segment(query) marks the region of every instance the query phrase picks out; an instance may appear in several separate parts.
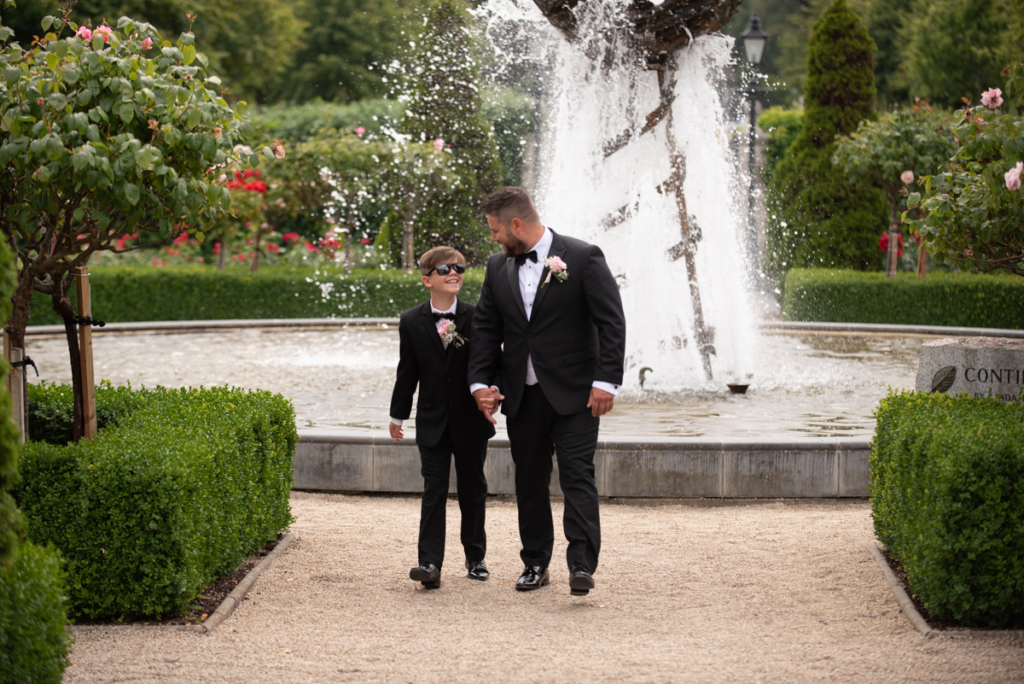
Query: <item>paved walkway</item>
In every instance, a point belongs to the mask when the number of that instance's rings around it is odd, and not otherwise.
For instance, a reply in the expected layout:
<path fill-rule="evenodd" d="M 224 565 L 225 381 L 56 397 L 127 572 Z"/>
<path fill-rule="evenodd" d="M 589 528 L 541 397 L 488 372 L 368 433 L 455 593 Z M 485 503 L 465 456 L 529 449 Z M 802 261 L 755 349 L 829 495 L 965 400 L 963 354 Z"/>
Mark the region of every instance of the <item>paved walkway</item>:
<path fill-rule="evenodd" d="M 556 543 L 552 585 L 529 595 L 512 590 L 521 568 L 514 503 L 488 502 L 491 581 L 479 584 L 463 577 L 457 534 L 457 504 L 449 502 L 448 561 L 439 591 L 423 591 L 405 575 L 414 561 L 418 505 L 417 499 L 294 493 L 296 543 L 259 579 L 248 600 L 211 636 L 165 631 L 91 631 L 78 634 L 65 682 L 733 682 L 1024 682 L 1024 647 L 1009 640 L 923 639 L 899 612 L 881 572 L 863 544 L 873 536 L 868 503 L 764 503 L 718 507 L 603 505 L 604 546 L 597 590 L 584 599 L 569 597 L 563 542 Z"/>

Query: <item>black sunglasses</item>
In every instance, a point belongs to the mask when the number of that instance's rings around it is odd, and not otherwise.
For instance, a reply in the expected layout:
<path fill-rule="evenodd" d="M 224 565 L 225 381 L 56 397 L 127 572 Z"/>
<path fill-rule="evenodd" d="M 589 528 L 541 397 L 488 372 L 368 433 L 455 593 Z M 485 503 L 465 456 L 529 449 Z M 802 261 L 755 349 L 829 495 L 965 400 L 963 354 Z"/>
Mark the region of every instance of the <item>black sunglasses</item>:
<path fill-rule="evenodd" d="M 464 274 L 465 270 L 465 265 L 461 263 L 453 263 L 451 264 L 440 264 L 432 269 L 431 272 L 436 271 L 438 275 L 445 276 L 449 274 L 452 269 L 458 274 Z"/>

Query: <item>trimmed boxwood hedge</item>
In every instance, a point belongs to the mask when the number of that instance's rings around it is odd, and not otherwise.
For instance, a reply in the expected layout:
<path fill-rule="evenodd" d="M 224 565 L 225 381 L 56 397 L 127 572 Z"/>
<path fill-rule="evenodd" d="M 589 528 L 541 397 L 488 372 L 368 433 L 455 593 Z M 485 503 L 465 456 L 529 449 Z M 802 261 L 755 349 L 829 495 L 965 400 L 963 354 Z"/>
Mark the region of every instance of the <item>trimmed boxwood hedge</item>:
<path fill-rule="evenodd" d="M 63 575 L 59 554 L 51 548 L 40 548 L 30 543 L 25 543 L 19 547 L 11 564 L 0 564 L 0 684 L 59 684 L 67 664 L 71 638 L 66 628 L 65 598 L 62 593 Z"/>
<path fill-rule="evenodd" d="M 293 407 L 285 398 L 267 392 L 220 387 L 129 391 L 131 402 L 113 388 L 97 393 L 97 404 L 117 419 L 100 430 L 96 439 L 63 445 L 32 441 L 24 446 L 21 467 L 22 483 L 14 491 L 15 498 L 30 520 L 29 538 L 37 544 L 54 544 L 66 559 L 72 616 L 91 618 L 159 617 L 180 612 L 203 586 L 240 565 L 245 556 L 268 542 L 291 523 L 289 494 L 292 484 L 292 458 L 297 440 Z M 47 386 L 32 390 L 37 402 L 41 393 L 66 394 L 63 387 Z M 63 432 L 53 431 L 56 441 L 64 441 Z M 116 411 L 103 403 L 113 397 Z"/>
<path fill-rule="evenodd" d="M 921 280 L 911 273 L 902 273 L 895 279 L 886 278 L 884 273 L 825 269 L 793 269 L 786 276 L 782 306 L 784 320 L 800 321 L 952 326 L 1011 329 L 1024 328 L 1024 278 L 1008 275 L 934 273 Z"/>
<path fill-rule="evenodd" d="M 277 266 L 264 268 L 254 273 L 236 267 L 220 271 L 210 267 L 104 266 L 92 268 L 90 279 L 93 317 L 108 322 L 205 320 L 233 319 L 397 317 L 401 312 L 426 300 L 428 295 L 417 272 L 411 275 L 396 271 L 366 270 L 354 271 L 349 276 L 306 268 Z M 35 294 L 30 325 L 61 323 L 45 295 Z M 470 270 L 465 274 L 462 299 L 474 304 L 479 297 L 483 276 L 483 270 Z"/>
<path fill-rule="evenodd" d="M 1002 627 L 1024 618 L 1024 404 L 1006 404 L 994 398 L 977 399 L 919 392 L 892 392 L 880 403 L 870 465 L 873 516 L 877 537 L 906 570 L 910 587 L 933 614 L 952 617 L 968 625 Z"/>

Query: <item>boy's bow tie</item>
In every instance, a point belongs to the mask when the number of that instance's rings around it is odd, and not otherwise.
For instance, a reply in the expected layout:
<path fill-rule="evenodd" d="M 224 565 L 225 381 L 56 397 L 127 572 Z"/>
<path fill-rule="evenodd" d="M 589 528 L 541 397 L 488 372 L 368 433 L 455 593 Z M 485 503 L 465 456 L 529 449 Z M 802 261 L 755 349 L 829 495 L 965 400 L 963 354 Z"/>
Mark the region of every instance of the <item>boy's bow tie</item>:
<path fill-rule="evenodd" d="M 451 313 L 438 313 L 434 312 L 433 315 L 433 320 L 437 321 L 443 318 L 450 320 L 455 320 L 455 314 Z"/>

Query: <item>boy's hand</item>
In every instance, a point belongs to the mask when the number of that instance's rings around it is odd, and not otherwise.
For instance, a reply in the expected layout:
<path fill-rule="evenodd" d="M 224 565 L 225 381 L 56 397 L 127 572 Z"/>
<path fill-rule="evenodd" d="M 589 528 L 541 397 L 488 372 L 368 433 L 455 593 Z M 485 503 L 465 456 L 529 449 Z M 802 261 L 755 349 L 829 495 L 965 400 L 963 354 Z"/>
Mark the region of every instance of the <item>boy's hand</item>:
<path fill-rule="evenodd" d="M 389 422 L 389 428 L 390 436 L 397 442 L 402 440 L 404 436 L 404 432 L 402 426 L 397 425 L 393 422 Z"/>
<path fill-rule="evenodd" d="M 492 417 L 499 407 L 500 403 L 505 397 L 498 390 L 497 386 L 490 386 L 492 387 L 480 389 L 473 393 L 474 398 L 477 402 L 478 408 L 482 411 L 489 422 L 496 425 L 496 420 Z"/>

